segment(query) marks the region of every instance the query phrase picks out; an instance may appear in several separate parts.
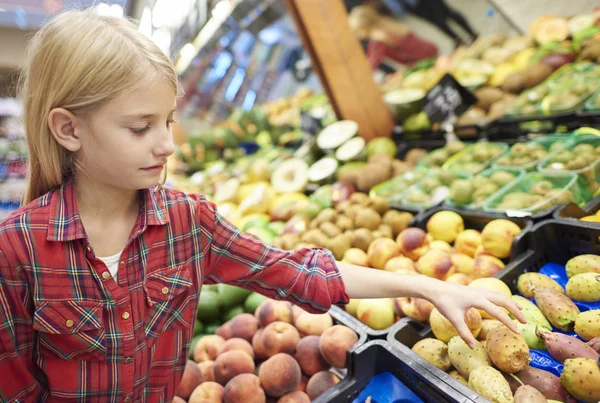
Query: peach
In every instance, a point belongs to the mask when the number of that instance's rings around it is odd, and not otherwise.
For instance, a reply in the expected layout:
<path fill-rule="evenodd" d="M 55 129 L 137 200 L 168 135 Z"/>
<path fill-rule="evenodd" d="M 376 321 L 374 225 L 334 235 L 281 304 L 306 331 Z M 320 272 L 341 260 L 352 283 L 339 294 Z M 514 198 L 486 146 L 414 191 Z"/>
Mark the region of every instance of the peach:
<path fill-rule="evenodd" d="M 263 330 L 261 337 L 261 341 L 263 349 L 267 357 L 270 357 L 278 353 L 283 353 L 294 354 L 296 346 L 300 339 L 300 335 L 297 329 L 289 323 L 277 321 L 270 324 Z"/>
<path fill-rule="evenodd" d="M 491 277 L 503 269 L 505 266 L 503 262 L 497 258 L 489 255 L 481 255 L 476 257 L 474 261 L 474 270 L 471 276 L 476 279 L 486 277 Z"/>
<path fill-rule="evenodd" d="M 218 354 L 221 354 L 228 351 L 238 350 L 246 353 L 254 359 L 254 350 L 249 342 L 241 338 L 231 338 L 224 343 L 221 347 Z"/>
<path fill-rule="evenodd" d="M 477 257 L 483 255 L 491 256 L 491 254 L 484 249 L 483 245 L 481 245 L 476 249 L 475 256 L 474 255 L 475 259 Z"/>
<path fill-rule="evenodd" d="M 412 298 L 408 297 L 406 302 L 401 306 L 402 310 L 400 311 L 404 313 L 404 316 L 423 322 L 428 321 L 431 312 L 434 308 L 434 305 L 428 301 L 424 299 L 418 298 Z"/>
<path fill-rule="evenodd" d="M 203 381 L 206 382 L 215 381 L 214 362 L 215 361 L 204 361 L 197 364 L 201 371 L 203 376 Z"/>
<path fill-rule="evenodd" d="M 237 403 L 241 402 L 248 403 L 266 403 L 266 396 L 264 391 L 260 384 L 259 377 L 253 374 L 241 374 L 236 376 L 228 382 L 224 389 L 223 398 L 223 403 Z"/>
<path fill-rule="evenodd" d="M 310 403 L 310 400 L 308 396 L 305 392 L 301 391 L 295 391 L 286 394 L 281 397 L 277 402 L 278 403 Z"/>
<path fill-rule="evenodd" d="M 451 253 L 453 252 L 452 246 L 448 243 L 444 241 L 440 240 L 434 240 L 434 241 L 430 243 L 430 248 L 433 249 L 437 249 Z"/>
<path fill-rule="evenodd" d="M 277 321 L 282 322 L 293 323 L 293 314 L 292 303 L 285 301 L 278 301 L 269 299 L 263 302 L 257 309 L 254 316 L 258 319 L 260 327 L 264 328 L 271 323 Z"/>
<path fill-rule="evenodd" d="M 454 246 L 457 252 L 471 257 L 475 257 L 476 250 L 481 244 L 481 233 L 478 231 L 470 229 L 461 232 L 457 237 L 455 241 Z"/>
<path fill-rule="evenodd" d="M 404 308 L 408 305 L 410 301 L 410 297 L 397 297 L 399 298 L 394 298 L 393 302 L 394 304 L 394 310 L 396 315 L 401 318 L 407 316 L 404 312 Z"/>
<path fill-rule="evenodd" d="M 296 391 L 299 391 L 306 392 L 306 387 L 309 380 L 309 377 L 303 374 L 301 378 L 301 382 L 300 383 L 296 389 Z"/>
<path fill-rule="evenodd" d="M 501 280 L 497 278 L 480 278 L 472 281 L 472 282 L 469 286 L 474 288 L 478 288 L 485 289 L 498 292 L 505 295 L 509 297 L 513 295 L 509 287 Z M 496 319 L 489 314 L 484 310 L 479 310 L 480 313 L 483 319 Z M 508 315 L 508 311 L 504 308 L 500 308 L 503 309 Z"/>
<path fill-rule="evenodd" d="M 503 219 L 499 219 L 489 222 L 483 229 L 481 236 L 481 243 L 485 250 L 489 252 L 493 256 L 500 258 L 506 258 L 510 256 L 513 240 L 521 232 L 521 228 L 518 225 L 511 221 Z"/>
<path fill-rule="evenodd" d="M 346 365 L 347 352 L 352 346 L 358 342 L 358 337 L 356 333 L 348 327 L 340 325 L 336 325 L 326 330 L 320 338 L 319 347 L 321 354 L 327 363 L 336 368 L 344 368 Z"/>
<path fill-rule="evenodd" d="M 468 285 L 472 280 L 472 279 L 469 275 L 461 273 L 454 273 L 444 280 L 449 283 L 459 284 L 464 285 Z"/>
<path fill-rule="evenodd" d="M 228 322 L 231 330 L 231 337 L 236 338 L 241 338 L 249 342 L 251 341 L 253 336 L 257 330 L 259 326 L 258 320 L 251 314 L 247 313 L 243 313 L 236 316 Z"/>
<path fill-rule="evenodd" d="M 434 308 L 431 313 L 429 321 L 432 330 L 436 338 L 446 343 L 453 337 L 458 335 L 458 332 L 452 323 L 435 308 Z M 482 328 L 482 317 L 478 310 L 474 308 L 470 308 L 465 315 L 465 321 L 469 329 L 475 338 L 477 337 Z"/>
<path fill-rule="evenodd" d="M 301 339 L 298 343 L 296 347 L 295 359 L 297 360 L 303 373 L 311 376 L 317 372 L 325 370 L 329 368 L 329 364 L 325 360 L 322 355 L 319 347 L 320 341 L 320 336 L 310 335 Z"/>
<path fill-rule="evenodd" d="M 207 361 L 209 360 L 214 361 L 218 354 L 219 349 L 225 341 L 223 338 L 217 335 L 208 335 L 201 338 L 196 344 L 194 349 L 193 356 L 194 361 L 198 363 L 203 361 Z"/>
<path fill-rule="evenodd" d="M 172 399 L 172 403 L 186 403 L 186 400 L 183 399 L 177 396 L 174 396 L 173 401 Z"/>
<path fill-rule="evenodd" d="M 304 312 L 307 312 L 300 307 L 296 305 L 292 305 L 293 320 L 292 324 L 295 324 L 296 321 L 299 316 Z"/>
<path fill-rule="evenodd" d="M 364 267 L 370 267 L 369 262 L 368 255 L 362 250 L 358 248 L 350 248 L 345 252 L 343 257 L 342 262 L 351 264 Z"/>
<path fill-rule="evenodd" d="M 384 269 L 387 271 L 398 272 L 398 270 L 404 270 L 413 272 L 417 273 L 416 265 L 410 258 L 403 256 L 398 256 L 391 259 L 385 264 Z"/>
<path fill-rule="evenodd" d="M 302 312 L 296 320 L 295 325 L 297 329 L 302 337 L 308 335 L 320 335 L 327 329 L 333 326 L 333 319 L 329 313 L 321 314 L 313 314 L 306 312 Z"/>
<path fill-rule="evenodd" d="M 452 211 L 439 211 L 432 216 L 427 223 L 427 232 L 432 235 L 435 240 L 441 240 L 450 243 L 454 242 L 460 232 L 464 231 L 464 221 L 460 215 Z"/>
<path fill-rule="evenodd" d="M 220 326 L 216 329 L 215 334 L 221 337 L 225 340 L 227 340 L 233 337 L 233 335 L 231 327 L 230 322 L 226 322 Z"/>
<path fill-rule="evenodd" d="M 442 280 L 455 272 L 455 268 L 452 261 L 451 256 L 448 252 L 437 249 L 431 249 L 417 261 L 417 269 L 419 273 Z"/>
<path fill-rule="evenodd" d="M 453 264 L 457 272 L 468 275 L 472 275 L 474 268 L 474 259 L 471 257 L 461 253 L 453 253 L 451 257 Z"/>
<path fill-rule="evenodd" d="M 306 392 L 310 400 L 314 400 L 326 391 L 337 384 L 340 380 L 336 375 L 328 371 L 321 371 L 312 376 L 309 380 L 307 384 Z"/>
<path fill-rule="evenodd" d="M 397 242 L 403 254 L 415 261 L 416 261 L 430 249 L 429 245 L 432 238 L 421 229 L 419 228 L 407 228 L 400 233 L 397 238 Z"/>
<path fill-rule="evenodd" d="M 198 366 L 195 362 L 191 360 L 187 360 L 181 380 L 176 391 L 176 395 L 182 398 L 187 400 L 190 396 L 196 387 L 203 382 L 202 372 Z"/>
<path fill-rule="evenodd" d="M 278 397 L 282 396 L 287 393 L 295 390 L 301 382 L 301 369 L 297 361 L 291 355 L 283 353 L 277 353 L 262 364 L 259 373 L 259 377 L 261 384 L 265 391 L 269 396 Z"/>
<path fill-rule="evenodd" d="M 401 253 L 400 248 L 396 242 L 391 239 L 385 238 L 380 238 L 373 241 L 370 245 L 367 252 L 369 262 L 372 267 L 378 269 L 383 269 L 388 261 L 392 258 L 400 255 Z"/>
<path fill-rule="evenodd" d="M 255 358 L 260 360 L 261 359 L 266 359 L 267 357 L 266 353 L 262 344 L 262 335 L 263 329 L 259 329 L 255 334 L 252 339 L 252 347 L 255 353 Z"/>
<path fill-rule="evenodd" d="M 226 385 L 231 379 L 240 374 L 249 373 L 253 373 L 255 369 L 255 365 L 254 361 L 247 353 L 236 350 L 232 350 L 219 355 L 215 361 L 215 381 L 222 385 Z"/>
<path fill-rule="evenodd" d="M 357 308 L 357 318 L 363 323 L 373 329 L 378 330 L 386 329 L 395 323 L 395 317 L 393 303 L 391 299 L 362 299 Z"/>
<path fill-rule="evenodd" d="M 194 391 L 188 400 L 188 403 L 221 403 L 222 401 L 224 388 L 221 384 L 211 381 L 201 383 Z"/>

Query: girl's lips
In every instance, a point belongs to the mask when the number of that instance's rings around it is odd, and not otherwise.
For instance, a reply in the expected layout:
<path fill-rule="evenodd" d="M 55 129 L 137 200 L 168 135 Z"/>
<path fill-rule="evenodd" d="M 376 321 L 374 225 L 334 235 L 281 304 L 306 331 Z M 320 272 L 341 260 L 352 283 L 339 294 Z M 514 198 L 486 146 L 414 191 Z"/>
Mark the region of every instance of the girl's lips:
<path fill-rule="evenodd" d="M 143 171 L 150 172 L 162 171 L 163 167 L 164 169 L 164 164 L 162 165 L 157 165 L 150 167 L 146 168 L 142 168 Z"/>

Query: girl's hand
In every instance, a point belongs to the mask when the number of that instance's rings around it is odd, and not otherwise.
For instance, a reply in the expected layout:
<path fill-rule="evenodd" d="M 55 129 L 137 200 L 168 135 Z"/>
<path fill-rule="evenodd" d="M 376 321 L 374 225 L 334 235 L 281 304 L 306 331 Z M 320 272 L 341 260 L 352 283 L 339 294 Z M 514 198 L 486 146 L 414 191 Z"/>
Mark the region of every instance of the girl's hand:
<path fill-rule="evenodd" d="M 516 333 L 520 333 L 518 328 L 514 322 L 501 307 L 505 308 L 511 313 L 522 323 L 526 323 L 526 319 L 521 311 L 521 307 L 509 297 L 503 294 L 493 291 L 477 288 L 468 287 L 460 285 L 447 283 L 442 283 L 438 289 L 428 298 L 445 317 L 454 325 L 462 339 L 473 349 L 475 346 L 476 340 L 467 326 L 464 318 L 467 311 L 471 308 L 477 308 L 485 311 L 503 323 L 511 330 Z"/>

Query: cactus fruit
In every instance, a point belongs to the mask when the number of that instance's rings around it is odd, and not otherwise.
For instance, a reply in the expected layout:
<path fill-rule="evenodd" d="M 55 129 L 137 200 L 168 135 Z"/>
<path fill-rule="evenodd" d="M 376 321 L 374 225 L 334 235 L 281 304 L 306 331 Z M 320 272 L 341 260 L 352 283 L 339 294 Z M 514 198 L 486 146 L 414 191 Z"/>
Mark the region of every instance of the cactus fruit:
<path fill-rule="evenodd" d="M 559 292 L 564 293 L 562 286 L 554 280 L 549 277 L 542 274 L 533 272 L 528 272 L 530 273 L 525 273 L 519 276 L 517 284 L 517 287 L 521 295 L 527 298 L 534 298 L 534 288 L 542 288 L 544 287 L 553 289 Z"/>
<path fill-rule="evenodd" d="M 570 396 L 562 385 L 560 379 L 556 376 L 546 371 L 529 366 L 528 366 L 523 370 L 515 374 L 514 374 L 523 384 L 532 386 L 539 391 L 548 399 L 556 400 L 562 402 L 569 402 L 571 398 Z"/>
<path fill-rule="evenodd" d="M 547 329 L 548 330 L 552 330 L 551 324 L 548 321 L 538 307 L 527 299 L 518 295 L 514 295 L 510 298 L 522 307 L 521 313 L 526 317 L 528 323 L 536 325 Z M 515 319 L 514 315 L 510 314 L 511 318 Z"/>
<path fill-rule="evenodd" d="M 457 371 L 455 370 L 453 370 L 448 373 L 448 374 L 455 379 L 461 383 L 466 386 L 468 386 L 468 380 Z"/>
<path fill-rule="evenodd" d="M 566 295 L 551 288 L 536 288 L 534 291 L 535 300 L 538 307 L 551 324 L 556 328 L 564 332 L 572 331 L 575 319 L 580 312 L 578 308 Z"/>
<path fill-rule="evenodd" d="M 497 368 L 508 373 L 514 373 L 522 370 L 529 364 L 529 348 L 523 336 L 517 334 L 505 327 L 501 327 L 495 329 L 488 333 L 486 340 L 486 347 L 490 358 Z"/>
<path fill-rule="evenodd" d="M 591 347 L 597 352 L 600 354 L 600 337 L 596 337 L 586 343 L 587 345 Z"/>
<path fill-rule="evenodd" d="M 498 327 L 505 327 L 505 325 L 501 322 L 495 319 L 486 319 L 482 321 L 481 330 L 477 336 L 477 340 L 481 341 L 485 341 L 488 333 L 492 330 Z"/>
<path fill-rule="evenodd" d="M 577 399 L 586 403 L 598 403 L 600 400 L 600 363 L 596 360 L 584 358 L 577 358 L 575 359 L 569 359 L 565 361 L 564 368 L 560 378 L 563 386 Z"/>
<path fill-rule="evenodd" d="M 473 350 L 458 336 L 454 336 L 448 344 L 448 354 L 452 364 L 458 372 L 469 380 L 469 376 L 474 369 L 483 366 L 491 366 L 491 361 L 487 352 L 479 342 Z"/>
<path fill-rule="evenodd" d="M 583 312 L 578 315 L 575 321 L 575 331 L 581 338 L 585 340 L 589 340 L 600 337 L 600 310 L 592 310 Z"/>
<path fill-rule="evenodd" d="M 587 358 L 594 359 L 598 358 L 598 353 L 592 348 L 576 338 L 561 333 L 553 332 L 539 331 L 538 336 L 543 339 L 549 353 L 555 360 L 564 363 L 566 359 L 579 358 Z"/>
<path fill-rule="evenodd" d="M 509 385 L 500 372 L 491 366 L 482 366 L 473 370 L 469 378 L 469 387 L 483 397 L 494 403 L 514 403 L 513 396 Z"/>
<path fill-rule="evenodd" d="M 578 274 L 570 278 L 566 286 L 566 295 L 577 301 L 592 302 L 596 302 L 600 301 L 600 274 L 594 273 L 581 273 L 583 274 Z"/>
<path fill-rule="evenodd" d="M 431 338 L 427 338 L 418 342 L 413 346 L 412 350 L 420 356 L 435 366 L 443 371 L 447 371 L 451 365 L 448 355 L 448 346 L 443 342 L 439 340 Z"/>
<path fill-rule="evenodd" d="M 546 350 L 546 347 L 542 339 L 537 336 L 537 330 L 541 328 L 534 323 L 530 323 L 522 324 L 518 320 L 514 320 L 516 326 L 517 326 L 530 349 L 539 350 Z"/>
<path fill-rule="evenodd" d="M 570 278 L 578 274 L 591 272 L 600 274 L 600 256 L 588 254 L 578 256 L 569 260 L 566 265 L 566 272 L 568 277 Z"/>
<path fill-rule="evenodd" d="M 527 385 L 522 385 L 524 386 L 519 387 L 514 396 L 515 403 L 547 403 L 545 396 L 540 392 L 531 386 Z"/>

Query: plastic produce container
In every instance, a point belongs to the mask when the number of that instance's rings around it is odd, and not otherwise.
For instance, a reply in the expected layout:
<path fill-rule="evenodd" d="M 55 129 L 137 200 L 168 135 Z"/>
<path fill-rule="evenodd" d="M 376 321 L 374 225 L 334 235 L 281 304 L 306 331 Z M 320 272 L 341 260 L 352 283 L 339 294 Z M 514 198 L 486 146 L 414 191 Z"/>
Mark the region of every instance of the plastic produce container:
<path fill-rule="evenodd" d="M 510 216 L 528 216 L 533 214 L 552 210 L 554 205 L 565 204 L 572 202 L 578 204 L 584 201 L 585 197 L 579 184 L 577 175 L 568 173 L 547 173 L 533 172 L 525 175 L 490 198 L 484 205 L 484 211 L 496 213 L 505 213 Z M 552 184 L 554 189 L 559 189 L 561 191 L 551 196 L 542 196 L 543 199 L 531 205 L 520 208 L 514 208 L 502 206 L 504 197 L 512 193 L 518 192 L 522 194 L 532 195 L 535 190 L 534 186 L 542 181 L 548 181 Z M 567 192 L 571 193 L 570 197 Z"/>
<path fill-rule="evenodd" d="M 374 340 L 354 350 L 351 355 L 347 378 L 343 380 L 317 398 L 313 403 L 364 403 L 370 395 L 372 403 L 376 403 L 465 402 L 488 402 L 463 386 L 446 383 L 419 363 L 412 354 L 408 355 L 400 349 L 394 348 L 384 340 Z"/>
<path fill-rule="evenodd" d="M 566 172 L 579 175 L 585 182 L 590 192 L 595 193 L 600 187 L 600 136 L 592 135 L 575 135 L 566 145 L 565 149 L 556 151 L 552 153 L 538 164 L 538 170 L 545 173 L 562 172 Z M 595 149 L 588 159 L 583 158 L 580 151 L 581 147 L 592 147 Z M 551 162 L 560 157 L 565 157 L 564 162 Z M 570 169 L 569 164 L 581 162 L 578 166 Z M 567 155 L 567 151 L 572 152 Z"/>
<path fill-rule="evenodd" d="M 468 148 L 473 144 L 471 143 L 463 143 L 465 147 L 457 151 L 453 150 L 447 145 L 433 150 L 419 160 L 417 166 L 427 167 L 425 168 L 441 167 L 452 157 L 466 152 Z M 445 158 L 441 157 L 445 156 Z"/>
<path fill-rule="evenodd" d="M 416 167 L 416 168 L 402 175 L 395 177 L 377 185 L 371 189 L 369 194 L 371 197 L 376 196 L 383 197 L 389 200 L 396 198 L 404 193 L 406 189 L 423 178 L 427 175 L 427 169 L 423 167 Z"/>
<path fill-rule="evenodd" d="M 581 218 L 593 215 L 597 215 L 600 210 L 600 196 L 596 196 L 595 198 L 588 202 L 582 207 L 580 207 L 574 204 L 570 204 L 562 206 L 555 211 L 553 215 L 554 219 L 561 220 L 566 220 L 570 222 L 574 221 L 579 222 Z"/>
<path fill-rule="evenodd" d="M 571 139 L 570 136 L 554 134 L 552 135 L 546 135 L 536 138 L 525 143 L 522 143 L 529 149 L 538 145 L 542 147 L 549 154 L 552 147 L 553 151 L 563 150 Z M 511 148 L 494 161 L 492 167 L 504 169 L 507 168 L 519 168 L 528 171 L 536 171 L 538 163 L 544 158 L 538 158 L 532 161 L 516 165 L 507 165 L 502 163 L 504 158 L 510 158 L 511 154 Z M 557 146 L 553 146 L 553 144 L 560 144 Z"/>
<path fill-rule="evenodd" d="M 600 112 L 600 91 L 598 91 L 594 94 L 585 102 L 584 107 L 584 111 L 589 112 Z"/>
<path fill-rule="evenodd" d="M 389 200 L 390 204 L 401 208 L 424 209 L 432 207 L 437 205 L 447 198 L 450 190 L 450 183 L 445 184 L 440 179 L 440 175 L 445 175 L 452 174 L 458 179 L 471 179 L 472 175 L 464 172 L 455 172 L 438 169 L 430 169 L 428 173 L 424 178 L 412 185 L 403 193 Z M 434 188 L 431 192 L 426 187 L 431 185 L 431 181 L 437 179 L 441 185 Z M 411 199 L 412 195 L 417 194 L 420 193 L 424 195 L 422 199 Z"/>
<path fill-rule="evenodd" d="M 469 210 L 481 210 L 487 200 L 491 198 L 494 194 L 500 191 L 505 187 L 510 185 L 520 178 L 526 174 L 524 169 L 508 167 L 504 168 L 496 168 L 492 167 L 484 171 L 473 177 L 473 179 L 480 177 L 486 178 L 490 178 L 494 173 L 501 171 L 507 172 L 515 175 L 515 179 L 507 183 L 485 199 L 479 202 L 473 202 L 469 204 L 460 204 L 453 201 L 450 196 L 443 203 L 448 206 L 466 209 Z"/>
<path fill-rule="evenodd" d="M 450 158 L 443 166 L 444 169 L 471 174 L 477 174 L 490 166 L 492 162 L 508 149 L 508 144 L 499 142 L 481 142 L 470 145 L 462 152 Z M 487 144 L 495 149 L 493 154 L 485 155 L 482 162 L 476 162 L 477 155 L 476 155 L 478 147 L 482 147 L 481 144 Z"/>

